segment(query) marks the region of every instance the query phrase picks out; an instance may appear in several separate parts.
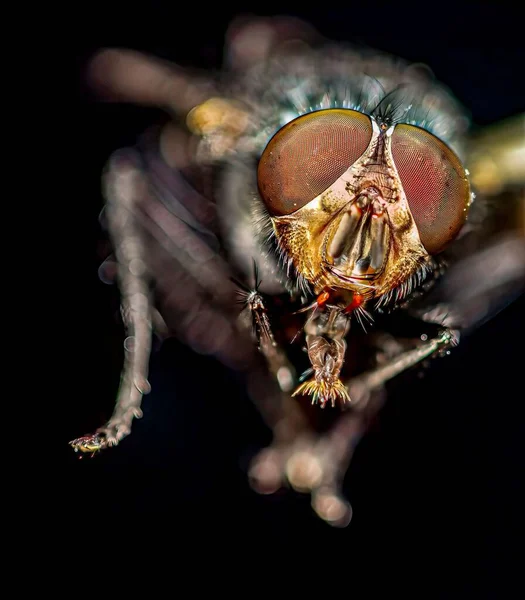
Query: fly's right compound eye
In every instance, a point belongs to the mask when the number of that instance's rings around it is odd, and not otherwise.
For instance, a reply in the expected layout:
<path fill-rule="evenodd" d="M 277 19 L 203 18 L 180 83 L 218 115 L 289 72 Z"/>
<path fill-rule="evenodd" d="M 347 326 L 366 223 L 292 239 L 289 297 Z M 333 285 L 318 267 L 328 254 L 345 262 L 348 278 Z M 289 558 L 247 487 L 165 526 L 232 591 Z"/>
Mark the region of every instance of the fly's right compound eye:
<path fill-rule="evenodd" d="M 332 185 L 350 167 L 361 157 L 366 150 L 372 137 L 372 126 L 370 118 L 365 114 L 349 109 L 329 109 L 312 112 L 299 117 L 287 124 L 276 133 L 266 147 L 260 159 L 258 169 L 258 185 L 260 194 L 271 216 L 289 215 L 303 207 Z"/>
<path fill-rule="evenodd" d="M 396 126 L 392 136 L 392 156 L 423 246 L 431 255 L 441 251 L 457 236 L 467 217 L 467 213 L 471 198 L 469 181 L 460 160 L 448 146 L 431 133 L 421 128 L 406 124 L 401 124 Z"/>

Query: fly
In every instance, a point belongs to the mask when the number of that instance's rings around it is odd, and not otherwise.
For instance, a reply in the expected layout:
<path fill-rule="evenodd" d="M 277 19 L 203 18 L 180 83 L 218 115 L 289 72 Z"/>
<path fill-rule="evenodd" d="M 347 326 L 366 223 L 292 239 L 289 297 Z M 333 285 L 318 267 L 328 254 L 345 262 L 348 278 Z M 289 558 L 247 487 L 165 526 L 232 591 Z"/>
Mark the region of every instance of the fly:
<path fill-rule="evenodd" d="M 107 227 L 116 254 L 104 263 L 114 265 L 127 335 L 125 362 L 113 416 L 95 433 L 69 443 L 80 455 L 116 445 L 131 432 L 133 418 L 140 418 L 143 395 L 149 392 L 148 369 L 152 330 L 179 335 L 190 346 L 244 371 L 251 396 L 275 434 L 272 445 L 255 458 L 249 471 L 253 486 L 266 493 L 278 489 L 285 479 L 296 490 L 310 492 L 316 513 L 332 525 L 347 525 L 352 512 L 339 486 L 358 440 L 384 401 L 387 383 L 402 372 L 434 357 L 446 355 L 462 338 L 525 289 L 525 268 L 523 118 L 519 117 L 503 137 L 488 131 L 487 138 L 469 138 L 467 113 L 449 91 L 410 64 L 379 53 L 372 57 L 356 48 L 328 43 L 304 23 L 253 19 L 231 30 L 223 78 L 200 78 L 134 51 L 103 50 L 93 59 L 90 70 L 91 83 L 115 99 L 167 108 L 180 119 L 148 134 L 136 146 L 113 154 L 104 175 Z M 313 427 L 319 407 L 333 406 L 331 428 L 321 433 Z M 514 228 L 497 227 L 504 221 L 491 218 L 496 206 L 507 211 Z M 255 347 L 264 356 L 269 375 L 262 374 Z M 236 295 L 249 322 L 239 318 Z M 497 202 L 498 194 L 507 194 L 505 203 Z M 284 38 L 302 43 L 279 43 Z"/>

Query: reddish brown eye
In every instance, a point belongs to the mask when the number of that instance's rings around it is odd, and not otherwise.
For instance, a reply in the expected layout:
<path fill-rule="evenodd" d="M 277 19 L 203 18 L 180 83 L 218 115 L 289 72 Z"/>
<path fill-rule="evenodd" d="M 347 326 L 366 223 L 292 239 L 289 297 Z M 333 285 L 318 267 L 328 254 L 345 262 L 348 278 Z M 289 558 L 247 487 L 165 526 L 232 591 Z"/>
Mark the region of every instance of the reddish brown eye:
<path fill-rule="evenodd" d="M 372 125 L 369 117 L 359 112 L 347 109 L 328 109 L 307 114 L 292 121 L 279 130 L 269 142 L 260 159 L 258 170 L 258 184 L 260 193 L 270 213 L 275 216 L 289 214 L 301 208 L 332 185 L 366 150 L 372 135 Z"/>
<path fill-rule="evenodd" d="M 410 125 L 402 124 L 395 127 L 392 137 L 392 155 L 423 245 L 429 254 L 434 254 L 444 249 L 446 245 L 456 237 L 466 219 L 470 196 L 470 187 L 463 166 L 452 150 L 436 137 L 423 129 Z"/>

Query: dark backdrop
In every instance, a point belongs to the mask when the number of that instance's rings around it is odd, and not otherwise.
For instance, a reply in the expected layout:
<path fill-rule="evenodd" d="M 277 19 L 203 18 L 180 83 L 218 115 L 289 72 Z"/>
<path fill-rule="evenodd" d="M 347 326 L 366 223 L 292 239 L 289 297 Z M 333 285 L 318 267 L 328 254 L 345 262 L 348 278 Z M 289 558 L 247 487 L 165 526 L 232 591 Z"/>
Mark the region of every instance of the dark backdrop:
<path fill-rule="evenodd" d="M 518 554 L 516 531 L 523 512 L 522 478 L 525 434 L 523 400 L 523 298 L 463 342 L 448 358 L 436 361 L 424 377 L 394 391 L 376 427 L 360 444 L 346 480 L 346 493 L 354 507 L 354 519 L 346 530 L 333 530 L 313 516 L 307 498 L 287 491 L 268 497 L 257 496 L 248 488 L 244 470 L 252 453 L 269 442 L 269 434 L 232 375 L 211 359 L 196 355 L 176 341 L 169 341 L 153 358 L 151 378 L 153 391 L 144 402 L 144 419 L 135 422 L 133 435 L 116 448 L 92 460 L 76 461 L 66 441 L 97 426 L 111 411 L 122 359 L 122 331 L 115 315 L 119 304 L 115 289 L 98 282 L 99 248 L 100 172 L 111 151 L 134 141 L 144 128 L 161 118 L 157 111 L 127 106 L 96 104 L 81 85 L 82 69 L 91 53 L 101 46 L 124 46 L 148 51 L 183 64 L 214 67 L 220 61 L 224 29 L 236 11 L 218 6 L 176 8 L 176 3 L 154 2 L 134 7 L 125 2 L 81 3 L 75 16 L 79 33 L 75 43 L 74 156 L 76 185 L 70 218 L 75 227 L 74 269 L 69 271 L 64 301 L 75 319 L 61 324 L 68 368 L 64 383 L 70 390 L 63 430 L 63 455 L 67 466 L 64 519 L 72 535 L 85 535 L 111 547 L 111 538 L 130 540 L 131 547 L 118 541 L 120 555 L 131 556 L 138 541 L 147 538 L 152 549 L 168 544 L 166 553 L 195 546 L 205 553 L 212 547 L 230 553 L 272 552 L 283 547 L 306 561 L 347 566 L 349 576 L 359 579 L 366 564 L 381 572 L 389 564 L 402 572 L 429 568 L 428 586 L 451 598 L 470 585 L 491 581 L 480 596 L 499 597 L 493 590 L 508 582 Z M 294 14 L 309 20 L 327 37 L 363 43 L 416 62 L 425 62 L 471 111 L 475 127 L 490 124 L 524 109 L 522 71 L 525 55 L 512 14 L 493 4 L 395 2 L 388 5 L 364 3 L 299 10 L 282 6 L 258 14 Z M 94 558 L 110 558 L 109 547 Z M 219 385 L 222 399 L 213 390 Z M 460 578 L 452 585 L 453 572 Z"/>

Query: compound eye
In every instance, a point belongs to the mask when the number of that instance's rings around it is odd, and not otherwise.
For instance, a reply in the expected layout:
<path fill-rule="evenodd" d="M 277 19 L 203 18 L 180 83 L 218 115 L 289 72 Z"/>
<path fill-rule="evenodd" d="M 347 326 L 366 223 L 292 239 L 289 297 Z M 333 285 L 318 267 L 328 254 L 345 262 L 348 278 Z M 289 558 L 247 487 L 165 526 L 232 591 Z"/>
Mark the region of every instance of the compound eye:
<path fill-rule="evenodd" d="M 286 125 L 275 134 L 266 147 L 260 159 L 258 169 L 258 185 L 260 194 L 270 214 L 274 216 L 288 215 L 303 207 L 337 181 L 346 170 L 361 157 L 366 150 L 372 137 L 372 125 L 369 117 L 357 111 L 346 109 L 328 109 L 310 113 L 297 118 Z"/>
<path fill-rule="evenodd" d="M 422 243 L 429 254 L 436 254 L 445 248 L 458 234 L 466 219 L 470 198 L 470 186 L 464 169 L 459 159 L 449 147 L 429 132 L 416 126 L 401 124 L 396 126 L 392 135 L 392 156 Z"/>

